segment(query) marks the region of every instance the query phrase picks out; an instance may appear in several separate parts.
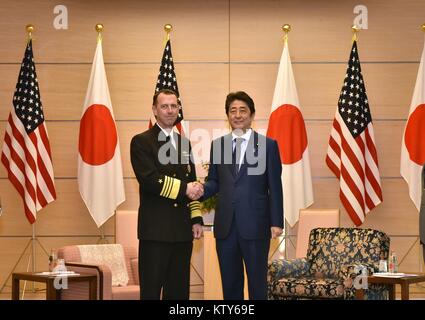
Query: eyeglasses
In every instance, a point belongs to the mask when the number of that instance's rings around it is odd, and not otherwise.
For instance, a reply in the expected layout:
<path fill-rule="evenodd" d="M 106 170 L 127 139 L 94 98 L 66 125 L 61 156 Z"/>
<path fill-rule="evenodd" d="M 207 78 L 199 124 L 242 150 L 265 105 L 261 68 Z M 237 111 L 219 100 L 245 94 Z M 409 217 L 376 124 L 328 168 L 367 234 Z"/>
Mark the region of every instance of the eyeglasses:
<path fill-rule="evenodd" d="M 173 111 L 180 109 L 180 106 L 176 104 L 170 104 L 172 105 L 164 104 L 162 105 L 160 105 L 159 108 L 164 111 L 168 109 L 171 109 Z"/>

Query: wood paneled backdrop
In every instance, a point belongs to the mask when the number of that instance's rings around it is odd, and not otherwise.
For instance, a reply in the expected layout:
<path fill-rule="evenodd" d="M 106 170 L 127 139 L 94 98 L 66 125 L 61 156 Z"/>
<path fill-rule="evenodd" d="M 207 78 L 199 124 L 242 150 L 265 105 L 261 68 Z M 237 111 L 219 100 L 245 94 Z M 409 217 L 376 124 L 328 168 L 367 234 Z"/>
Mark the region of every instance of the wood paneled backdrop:
<path fill-rule="evenodd" d="M 175 66 L 186 119 L 192 128 L 225 129 L 227 125 L 224 110 L 225 95 L 230 91 L 245 90 L 254 98 L 257 110 L 255 128 L 266 129 L 282 45 L 281 25 L 289 22 L 292 26 L 289 43 L 300 102 L 308 133 L 315 198 L 314 208 L 342 207 L 338 197 L 338 182 L 325 165 L 325 156 L 331 125 L 344 76 L 351 46 L 351 26 L 355 16 L 353 9 L 359 1 L 338 1 L 218 0 L 202 1 L 188 0 L 167 2 L 127 0 L 119 1 L 61 1 L 37 0 L 20 2 L 3 0 L 0 10 L 0 135 L 2 141 L 26 39 L 25 24 L 35 24 L 34 52 L 43 105 L 52 149 L 58 199 L 38 214 L 37 235 L 47 250 L 67 244 L 96 243 L 100 233 L 80 198 L 77 185 L 77 150 L 79 123 L 96 43 L 95 23 L 104 23 L 103 48 L 110 91 L 119 133 L 127 200 L 119 209 L 138 209 L 138 185 L 131 168 L 128 143 L 133 135 L 146 129 L 151 111 L 151 101 L 163 48 L 163 24 L 171 23 L 175 29 L 171 33 Z M 360 3 L 367 6 L 369 15 L 369 29 L 360 32 L 359 52 L 374 123 L 382 183 L 384 202 L 368 215 L 362 227 L 381 229 L 391 235 L 391 246 L 398 254 L 402 271 L 420 271 L 422 267 L 418 235 L 418 214 L 409 198 L 406 184 L 400 176 L 399 167 L 401 140 L 416 77 L 424 37 L 418 27 L 424 22 L 425 2 L 421 0 L 365 0 Z M 0 194 L 4 212 L 0 219 L 0 285 L 13 267 L 31 234 L 31 227 L 24 216 L 21 199 L 7 179 L 4 167 L 0 165 Z M 67 6 L 69 29 L 57 30 L 53 27 L 54 7 L 59 4 Z M 114 241 L 114 218 L 105 224 L 105 233 L 110 241 Z M 38 268 L 46 268 L 47 258 L 38 247 Z M 354 226 L 343 209 L 341 220 L 342 226 Z M 292 244 L 288 242 L 288 256 L 293 255 Z M 26 258 L 17 269 L 25 270 Z M 296 235 L 296 228 L 286 231 Z"/>

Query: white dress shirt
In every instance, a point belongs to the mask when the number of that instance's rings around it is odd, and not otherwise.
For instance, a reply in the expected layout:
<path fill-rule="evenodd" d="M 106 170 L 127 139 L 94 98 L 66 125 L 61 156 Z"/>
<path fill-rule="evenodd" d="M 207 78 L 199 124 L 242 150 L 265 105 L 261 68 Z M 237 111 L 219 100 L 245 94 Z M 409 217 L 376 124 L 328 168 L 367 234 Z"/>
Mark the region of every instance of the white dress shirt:
<path fill-rule="evenodd" d="M 172 129 L 169 131 L 168 131 L 164 129 L 157 123 L 156 123 L 161 130 L 162 130 L 165 135 L 165 137 L 168 137 L 169 135 L 171 143 L 176 150 L 176 143 L 174 138 L 173 129 Z"/>

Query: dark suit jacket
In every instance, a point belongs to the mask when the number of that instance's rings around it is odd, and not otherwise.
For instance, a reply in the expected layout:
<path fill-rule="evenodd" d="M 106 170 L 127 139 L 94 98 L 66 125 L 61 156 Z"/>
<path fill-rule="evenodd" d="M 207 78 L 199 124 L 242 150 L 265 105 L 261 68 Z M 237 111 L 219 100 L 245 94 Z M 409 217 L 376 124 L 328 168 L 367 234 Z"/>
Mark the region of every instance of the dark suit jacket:
<path fill-rule="evenodd" d="M 175 133 L 174 135 L 177 147 L 177 151 L 172 147 L 170 142 L 165 142 L 165 136 L 160 128 L 156 125 L 150 129 L 133 137 L 131 144 L 131 162 L 139 184 L 140 202 L 138 224 L 138 239 L 170 242 L 193 241 L 192 224 L 202 223 L 202 219 L 199 202 L 189 200 L 186 196 L 186 188 L 188 183 L 196 180 L 195 167 L 190 157 L 191 152 L 189 140 Z M 175 160 L 174 164 L 162 164 L 159 159 L 159 154 L 163 154 L 167 149 L 171 152 L 170 156 Z M 160 136 L 163 141 L 158 141 Z"/>
<path fill-rule="evenodd" d="M 232 135 L 230 134 L 213 141 L 211 147 L 210 166 L 207 181 L 204 187 L 204 200 L 218 192 L 218 202 L 215 213 L 214 224 L 214 234 L 216 238 L 222 239 L 227 237 L 234 217 L 238 231 L 243 239 L 261 239 L 270 238 L 271 234 L 270 227 L 275 226 L 283 228 L 283 199 L 281 179 L 282 167 L 277 142 L 271 139 L 252 131 L 247 147 L 244 160 L 239 172 L 235 174 L 234 166 L 231 162 L 232 147 Z"/>

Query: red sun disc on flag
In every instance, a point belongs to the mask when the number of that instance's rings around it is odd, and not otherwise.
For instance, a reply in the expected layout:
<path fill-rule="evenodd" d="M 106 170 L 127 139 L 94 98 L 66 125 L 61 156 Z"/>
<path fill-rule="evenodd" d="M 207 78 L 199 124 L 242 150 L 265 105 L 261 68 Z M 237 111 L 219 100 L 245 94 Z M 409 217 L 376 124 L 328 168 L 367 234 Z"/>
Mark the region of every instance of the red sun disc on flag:
<path fill-rule="evenodd" d="M 105 105 L 95 104 L 87 108 L 80 122 L 79 145 L 79 152 L 84 162 L 93 165 L 100 165 L 104 164 L 113 158 L 118 140 L 115 124 L 109 109 Z"/>
<path fill-rule="evenodd" d="M 277 140 L 279 147 L 282 164 L 292 164 L 297 162 L 302 159 L 303 154 L 307 147 L 307 138 L 304 120 L 299 108 L 289 104 L 284 104 L 272 112 L 270 117 L 268 130 L 267 132 L 267 136 Z"/>
<path fill-rule="evenodd" d="M 409 156 L 412 161 L 421 166 L 425 163 L 425 104 L 418 105 L 409 117 L 406 128 L 404 138 L 406 147 L 409 153 Z"/>

